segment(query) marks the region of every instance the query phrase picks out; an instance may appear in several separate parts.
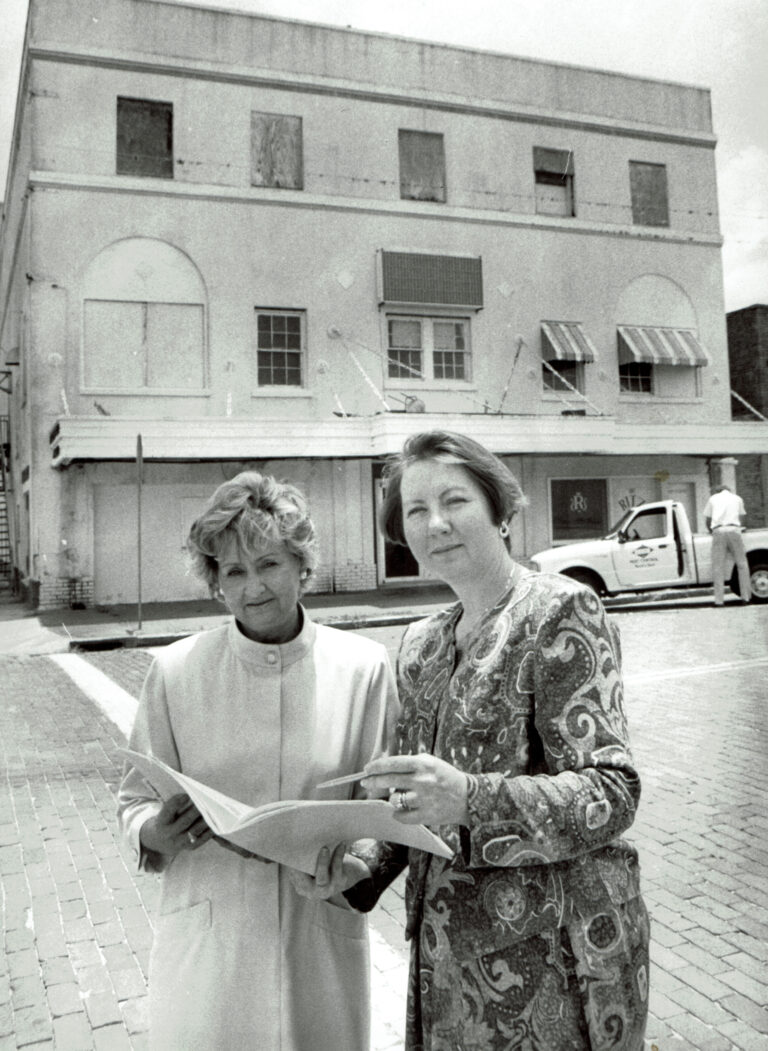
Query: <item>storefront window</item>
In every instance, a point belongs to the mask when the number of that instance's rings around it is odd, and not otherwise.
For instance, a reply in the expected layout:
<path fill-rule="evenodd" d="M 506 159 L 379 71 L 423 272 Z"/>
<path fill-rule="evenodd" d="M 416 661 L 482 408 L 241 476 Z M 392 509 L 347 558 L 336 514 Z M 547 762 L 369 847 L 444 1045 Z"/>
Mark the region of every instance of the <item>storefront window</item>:
<path fill-rule="evenodd" d="M 607 484 L 605 479 L 551 480 L 552 532 L 554 542 L 571 542 L 583 539 L 599 538 L 608 532 L 607 509 Z"/>

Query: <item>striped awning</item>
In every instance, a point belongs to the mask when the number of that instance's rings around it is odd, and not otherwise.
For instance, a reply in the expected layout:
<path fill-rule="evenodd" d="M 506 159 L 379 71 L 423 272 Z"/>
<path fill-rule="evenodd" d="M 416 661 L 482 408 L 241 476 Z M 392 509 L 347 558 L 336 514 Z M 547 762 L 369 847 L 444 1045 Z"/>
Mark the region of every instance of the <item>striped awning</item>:
<path fill-rule="evenodd" d="M 619 363 L 633 361 L 664 365 L 675 365 L 701 367 L 709 364 L 709 358 L 694 331 L 689 329 L 641 326 L 618 326 L 619 350 Z"/>
<path fill-rule="evenodd" d="M 596 348 L 586 334 L 581 324 L 577 322 L 547 321 L 541 321 L 542 338 L 542 353 L 545 360 L 553 359 L 586 362 L 592 362 L 596 360 L 597 354 Z"/>

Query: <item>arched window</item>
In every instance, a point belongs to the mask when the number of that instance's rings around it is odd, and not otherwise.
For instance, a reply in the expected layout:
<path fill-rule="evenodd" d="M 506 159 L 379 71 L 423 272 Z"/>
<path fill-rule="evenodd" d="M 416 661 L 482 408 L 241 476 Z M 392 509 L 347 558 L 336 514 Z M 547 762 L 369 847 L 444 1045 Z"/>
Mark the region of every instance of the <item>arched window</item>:
<path fill-rule="evenodd" d="M 206 294 L 204 284 L 196 267 L 184 253 L 165 242 L 147 238 L 128 238 L 107 246 L 92 260 L 85 273 L 83 283 L 82 385 L 87 391 L 185 393 L 206 387 Z"/>
<path fill-rule="evenodd" d="M 617 304 L 617 341 L 619 388 L 622 394 L 687 400 L 701 395 L 700 369 L 709 363 L 709 357 L 700 340 L 694 308 L 686 292 L 674 280 L 658 275 L 648 274 L 636 279 L 626 286 Z"/>

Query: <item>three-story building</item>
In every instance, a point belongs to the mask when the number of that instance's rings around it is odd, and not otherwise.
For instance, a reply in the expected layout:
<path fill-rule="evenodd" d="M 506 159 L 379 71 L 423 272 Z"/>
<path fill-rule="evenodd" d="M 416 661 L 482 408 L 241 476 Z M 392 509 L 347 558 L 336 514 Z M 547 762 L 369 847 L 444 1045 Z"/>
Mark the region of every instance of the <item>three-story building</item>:
<path fill-rule="evenodd" d="M 419 578 L 408 552 L 383 545 L 375 528 L 383 459 L 412 431 L 437 427 L 468 432 L 508 459 L 531 501 L 513 525 L 514 554 L 522 557 L 550 544 L 604 532 L 629 504 L 656 497 L 680 498 L 694 522 L 707 494 L 713 459 L 768 450 L 765 424 L 732 424 L 710 99 L 705 89 L 352 30 L 146 0 L 31 0 L 0 248 L 0 336 L 11 374 L 11 517 L 15 567 L 39 606 L 135 601 L 138 487 L 137 446 L 141 435 L 143 599 L 197 598 L 202 587 L 186 573 L 183 546 L 189 523 L 217 484 L 248 466 L 294 480 L 309 495 L 322 546 L 316 589 L 348 591 Z"/>

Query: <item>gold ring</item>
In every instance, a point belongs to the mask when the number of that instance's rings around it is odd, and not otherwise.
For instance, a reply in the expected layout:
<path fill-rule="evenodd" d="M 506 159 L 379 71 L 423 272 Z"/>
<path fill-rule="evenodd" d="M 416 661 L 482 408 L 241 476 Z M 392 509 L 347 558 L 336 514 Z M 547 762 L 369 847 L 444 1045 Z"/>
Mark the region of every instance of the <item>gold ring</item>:
<path fill-rule="evenodd" d="M 395 805 L 398 810 L 405 811 L 409 810 L 409 808 L 405 798 L 405 790 L 400 790 L 397 794 L 397 801 Z"/>

